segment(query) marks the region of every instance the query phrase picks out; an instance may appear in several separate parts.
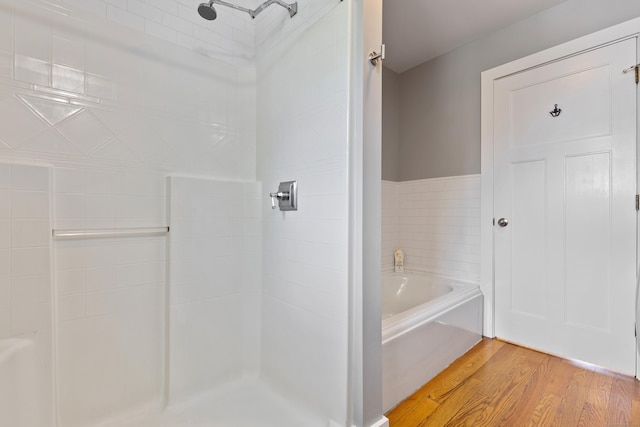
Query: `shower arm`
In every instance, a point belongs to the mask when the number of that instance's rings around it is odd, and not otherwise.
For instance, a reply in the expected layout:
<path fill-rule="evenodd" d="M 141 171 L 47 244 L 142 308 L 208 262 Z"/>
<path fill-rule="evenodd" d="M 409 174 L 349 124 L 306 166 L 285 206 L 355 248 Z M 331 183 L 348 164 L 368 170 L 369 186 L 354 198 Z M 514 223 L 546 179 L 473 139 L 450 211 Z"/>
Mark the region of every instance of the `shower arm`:
<path fill-rule="evenodd" d="M 251 17 L 253 19 L 266 8 L 273 4 L 277 4 L 283 7 L 288 10 L 290 17 L 293 17 L 297 12 L 297 3 L 288 4 L 281 0 L 268 0 L 253 10 L 246 8 L 227 2 L 223 0 L 212 0 L 210 4 L 217 4 L 225 6 L 230 8 L 248 13 Z"/>
<path fill-rule="evenodd" d="M 272 4 L 276 4 L 288 10 L 291 18 L 297 13 L 297 3 L 288 4 L 281 0 L 268 0 L 259 6 L 254 10 L 249 13 L 254 18 L 261 12 Z"/>

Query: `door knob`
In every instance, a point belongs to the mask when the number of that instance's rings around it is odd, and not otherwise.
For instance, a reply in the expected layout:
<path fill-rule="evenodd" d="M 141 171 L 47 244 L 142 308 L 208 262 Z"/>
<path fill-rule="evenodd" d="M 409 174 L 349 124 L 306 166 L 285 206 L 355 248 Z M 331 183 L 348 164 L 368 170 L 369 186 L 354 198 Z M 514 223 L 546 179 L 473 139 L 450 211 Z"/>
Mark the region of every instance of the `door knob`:
<path fill-rule="evenodd" d="M 497 223 L 499 226 L 504 228 L 505 227 L 509 224 L 508 220 L 505 218 L 500 218 L 497 222 Z"/>

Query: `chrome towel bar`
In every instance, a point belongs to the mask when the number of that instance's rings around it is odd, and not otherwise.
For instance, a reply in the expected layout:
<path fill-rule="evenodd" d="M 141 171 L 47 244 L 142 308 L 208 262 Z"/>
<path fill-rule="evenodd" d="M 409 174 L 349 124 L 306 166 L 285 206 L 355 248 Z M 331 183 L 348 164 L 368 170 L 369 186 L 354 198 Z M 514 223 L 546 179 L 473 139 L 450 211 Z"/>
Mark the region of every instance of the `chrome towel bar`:
<path fill-rule="evenodd" d="M 160 235 L 168 233 L 170 229 L 167 225 L 167 227 L 153 227 L 125 228 L 103 229 L 74 229 L 52 230 L 52 234 L 54 238 L 88 238 L 111 237 L 139 236 Z"/>

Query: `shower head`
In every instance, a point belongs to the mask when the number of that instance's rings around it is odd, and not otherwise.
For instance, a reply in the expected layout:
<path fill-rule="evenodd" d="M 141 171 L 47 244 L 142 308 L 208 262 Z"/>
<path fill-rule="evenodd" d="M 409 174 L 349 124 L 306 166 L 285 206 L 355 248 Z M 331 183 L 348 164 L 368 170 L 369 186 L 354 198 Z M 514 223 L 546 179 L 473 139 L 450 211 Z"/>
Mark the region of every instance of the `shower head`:
<path fill-rule="evenodd" d="M 201 3 L 198 7 L 198 12 L 202 18 L 206 19 L 207 20 L 215 20 L 217 16 L 217 13 L 213 5 L 214 1 L 211 1 L 207 3 Z"/>
<path fill-rule="evenodd" d="M 225 6 L 237 10 L 248 13 L 251 17 L 253 19 L 260 13 L 269 6 L 273 4 L 276 4 L 286 9 L 291 17 L 295 16 L 297 13 L 297 2 L 289 4 L 286 3 L 282 0 L 268 0 L 253 10 L 233 4 L 224 0 L 210 0 L 209 2 L 201 3 L 198 7 L 198 12 L 202 18 L 209 20 L 213 20 L 217 18 L 217 13 L 213 5 L 216 4 Z"/>

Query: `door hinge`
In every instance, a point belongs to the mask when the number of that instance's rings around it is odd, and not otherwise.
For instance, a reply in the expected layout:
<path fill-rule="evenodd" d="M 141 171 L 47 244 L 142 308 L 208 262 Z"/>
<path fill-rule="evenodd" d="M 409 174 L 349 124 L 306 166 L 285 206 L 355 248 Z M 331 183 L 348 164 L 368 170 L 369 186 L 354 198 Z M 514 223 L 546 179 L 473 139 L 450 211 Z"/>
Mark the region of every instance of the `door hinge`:
<path fill-rule="evenodd" d="M 636 194 L 635 199 L 635 203 L 636 211 L 640 211 L 640 195 Z"/>
<path fill-rule="evenodd" d="M 369 55 L 368 57 L 369 61 L 374 67 L 377 66 L 378 62 L 382 61 L 386 59 L 386 48 L 385 44 L 382 44 L 380 49 L 380 53 L 375 52 L 377 51 L 372 51 Z"/>
<path fill-rule="evenodd" d="M 635 75 L 635 83 L 638 84 L 640 80 L 639 70 L 640 64 L 636 64 L 636 65 L 630 67 L 622 71 L 625 73 L 625 74 L 629 72 L 633 71 Z"/>
<path fill-rule="evenodd" d="M 494 227 L 496 223 L 496 222 L 495 218 L 493 218 L 493 222 L 492 220 L 493 224 Z"/>

